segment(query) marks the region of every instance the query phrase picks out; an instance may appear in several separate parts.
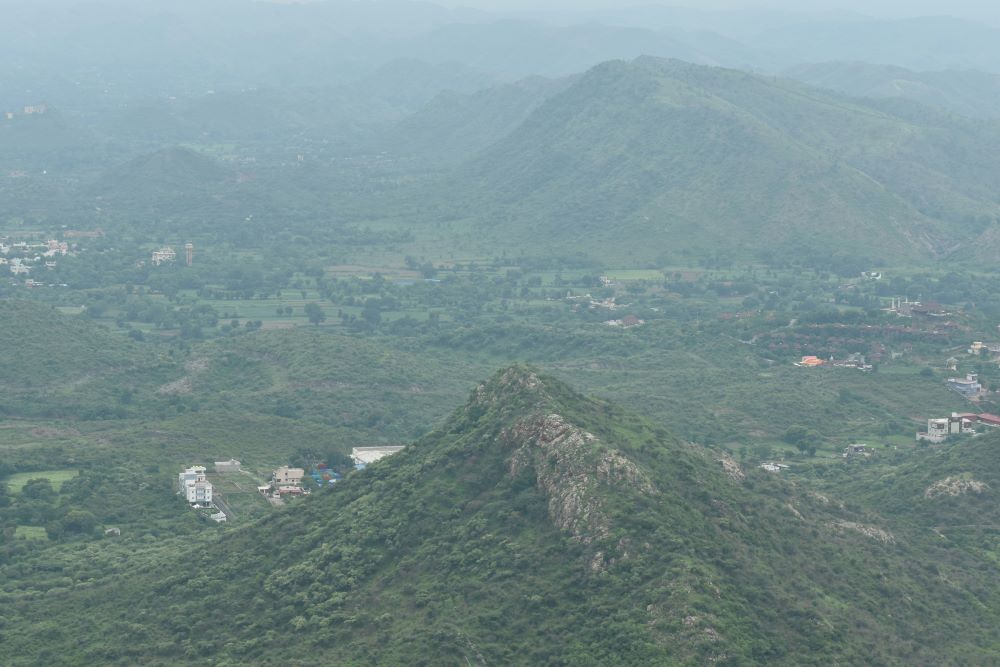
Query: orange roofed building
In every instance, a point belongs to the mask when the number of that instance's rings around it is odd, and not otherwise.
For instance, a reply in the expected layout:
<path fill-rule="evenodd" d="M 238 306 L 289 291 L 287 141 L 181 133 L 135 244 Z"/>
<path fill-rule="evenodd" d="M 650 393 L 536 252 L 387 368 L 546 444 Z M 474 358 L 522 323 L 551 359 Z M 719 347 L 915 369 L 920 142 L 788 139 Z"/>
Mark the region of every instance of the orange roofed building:
<path fill-rule="evenodd" d="M 825 364 L 826 362 L 822 359 L 815 356 L 802 356 L 801 361 L 796 363 L 797 366 L 806 367 L 817 367 Z"/>

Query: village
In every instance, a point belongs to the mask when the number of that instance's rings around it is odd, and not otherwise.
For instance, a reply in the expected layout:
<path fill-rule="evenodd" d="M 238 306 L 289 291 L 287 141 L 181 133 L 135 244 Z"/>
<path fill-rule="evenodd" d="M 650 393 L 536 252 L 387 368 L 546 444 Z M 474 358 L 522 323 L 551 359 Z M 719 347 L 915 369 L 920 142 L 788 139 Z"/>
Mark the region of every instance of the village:
<path fill-rule="evenodd" d="M 272 471 L 265 483 L 261 484 L 259 478 L 244 468 L 241 461 L 231 458 L 224 461 L 214 461 L 212 473 L 204 465 L 195 465 L 184 468 L 178 475 L 178 495 L 182 496 L 190 507 L 211 521 L 222 523 L 242 517 L 241 508 L 234 507 L 233 496 L 253 493 L 264 499 L 272 507 L 280 507 L 293 498 L 308 496 L 314 491 L 333 486 L 343 479 L 343 474 L 333 469 L 325 463 L 318 463 L 308 469 L 296 467 L 282 466 Z M 406 446 L 386 446 L 354 447 L 351 452 L 353 470 L 361 471 L 378 461 L 402 450 Z"/>

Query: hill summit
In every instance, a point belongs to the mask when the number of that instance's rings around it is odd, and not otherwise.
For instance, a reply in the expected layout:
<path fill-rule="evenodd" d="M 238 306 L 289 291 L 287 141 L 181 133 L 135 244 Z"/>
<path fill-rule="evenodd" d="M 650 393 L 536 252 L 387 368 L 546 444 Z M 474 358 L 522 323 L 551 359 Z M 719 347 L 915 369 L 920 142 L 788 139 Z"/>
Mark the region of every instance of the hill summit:
<path fill-rule="evenodd" d="M 706 664 L 765 665 L 982 662 L 997 656 L 985 638 L 997 620 L 990 606 L 957 604 L 956 590 L 995 600 L 996 585 L 969 580 L 969 563 L 951 564 L 918 536 L 830 497 L 799 491 L 795 484 L 758 469 L 744 470 L 725 454 L 681 442 L 665 431 L 606 402 L 583 397 L 552 377 L 515 365 L 475 388 L 466 404 L 433 433 L 306 502 L 199 544 L 174 547 L 174 555 L 140 545 L 125 570 L 19 602 L 19 614 L 4 627 L 5 644 L 25 665 L 39 660 L 42 645 L 70 661 L 168 663 L 197 658 L 223 664 L 304 663 L 331 649 L 340 665 L 423 665 L 514 664 L 594 665 Z M 923 561 L 936 557 L 940 576 L 927 576 Z"/>
<path fill-rule="evenodd" d="M 1000 202 L 988 178 L 1000 167 L 996 158 L 1000 136 L 978 124 L 917 107 L 893 110 L 888 104 L 858 101 L 788 81 L 737 71 L 645 57 L 629 62 L 613 61 L 597 66 L 539 106 L 518 129 L 466 165 L 458 190 L 475 192 L 469 208 L 495 240 L 561 248 L 572 246 L 609 262 L 608 257 L 674 261 L 683 256 L 752 255 L 774 258 L 783 253 L 813 257 L 838 255 L 887 260 L 945 257 L 963 247 L 995 254 L 991 231 L 1000 219 Z"/>

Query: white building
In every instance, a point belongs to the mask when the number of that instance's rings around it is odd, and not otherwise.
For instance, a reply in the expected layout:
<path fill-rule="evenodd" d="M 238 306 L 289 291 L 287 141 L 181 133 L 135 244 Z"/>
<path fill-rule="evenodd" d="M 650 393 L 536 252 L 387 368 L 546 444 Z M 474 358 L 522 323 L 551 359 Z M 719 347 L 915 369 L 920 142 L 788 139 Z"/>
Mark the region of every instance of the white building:
<path fill-rule="evenodd" d="M 950 417 L 928 419 L 926 432 L 918 432 L 916 436 L 917 441 L 926 441 L 934 443 L 939 443 L 945 440 L 949 435 L 961 435 L 974 434 L 973 420 L 953 412 Z"/>
<path fill-rule="evenodd" d="M 174 249 L 168 246 L 155 251 L 151 254 L 151 262 L 157 266 L 165 262 L 174 262 L 176 259 L 176 253 Z"/>
<path fill-rule="evenodd" d="M 376 447 L 357 447 L 352 449 L 351 457 L 357 469 L 363 469 L 368 465 L 402 450 L 406 446 L 380 446 Z"/>
<path fill-rule="evenodd" d="M 178 477 L 179 492 L 185 495 L 187 502 L 191 504 L 204 505 L 209 505 L 212 503 L 213 491 L 212 484 L 208 482 L 205 473 L 207 469 L 203 466 L 194 466 L 181 472 Z"/>
<path fill-rule="evenodd" d="M 206 506 L 211 505 L 213 498 L 213 487 L 211 483 L 206 480 L 201 480 L 188 485 L 186 488 L 186 498 L 188 503 L 195 505 Z"/>

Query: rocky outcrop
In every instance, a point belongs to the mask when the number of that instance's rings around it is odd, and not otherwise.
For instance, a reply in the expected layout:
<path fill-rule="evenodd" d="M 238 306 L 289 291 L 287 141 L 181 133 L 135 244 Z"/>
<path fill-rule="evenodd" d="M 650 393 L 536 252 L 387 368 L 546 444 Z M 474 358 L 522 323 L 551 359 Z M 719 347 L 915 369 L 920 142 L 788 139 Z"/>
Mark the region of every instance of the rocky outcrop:
<path fill-rule="evenodd" d="M 980 494 L 988 491 L 990 487 L 986 483 L 964 476 L 950 476 L 934 483 L 924 491 L 924 497 L 928 499 L 933 499 L 941 497 L 955 497 L 971 493 Z"/>
<path fill-rule="evenodd" d="M 658 492 L 647 476 L 628 458 L 619 451 L 605 448 L 596 436 L 569 423 L 557 413 L 524 420 L 504 431 L 501 437 L 514 450 L 508 462 L 509 475 L 516 478 L 530 469 L 535 474 L 537 487 L 548 497 L 548 513 L 554 524 L 585 545 L 608 537 L 612 526 L 600 492 L 601 486 L 626 487 L 646 495 L 654 495 Z M 615 559 L 598 550 L 590 560 L 590 568 L 597 572 Z M 627 554 L 625 543 L 620 543 L 615 551 L 619 558 Z"/>
<path fill-rule="evenodd" d="M 848 521 L 838 521 L 833 524 L 834 528 L 845 530 L 850 530 L 861 534 L 869 538 L 885 544 L 894 544 L 896 540 L 892 533 L 884 529 L 874 526 Z"/>

